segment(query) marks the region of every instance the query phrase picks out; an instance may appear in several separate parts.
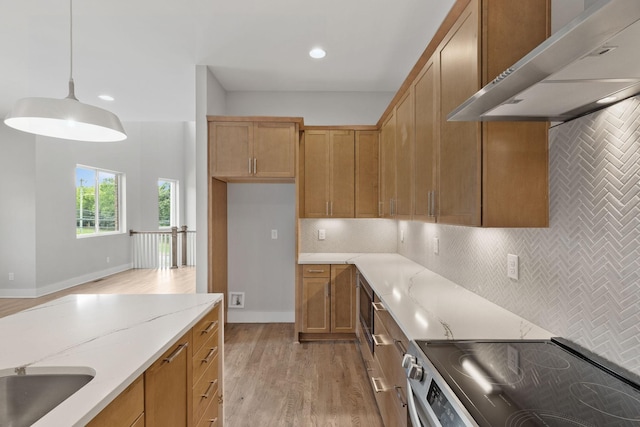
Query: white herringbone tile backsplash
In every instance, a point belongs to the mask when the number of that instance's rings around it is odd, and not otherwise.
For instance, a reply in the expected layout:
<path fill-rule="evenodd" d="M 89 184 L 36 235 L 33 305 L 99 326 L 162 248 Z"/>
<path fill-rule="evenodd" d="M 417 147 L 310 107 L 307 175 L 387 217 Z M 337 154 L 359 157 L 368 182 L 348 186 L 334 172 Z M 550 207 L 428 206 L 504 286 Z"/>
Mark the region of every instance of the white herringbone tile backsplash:
<path fill-rule="evenodd" d="M 424 224 L 416 222 L 399 222 L 399 228 L 405 227 L 405 243 L 398 242 L 398 252 L 420 263 L 459 284 L 559 335 L 570 339 L 640 375 L 640 101 L 635 97 L 607 109 L 556 127 L 550 130 L 550 227 L 546 229 L 482 229 Z M 520 256 L 520 281 L 514 282 L 506 277 L 506 257 L 509 252 Z M 434 256 L 430 245 L 436 235 L 440 240 L 440 256 Z"/>

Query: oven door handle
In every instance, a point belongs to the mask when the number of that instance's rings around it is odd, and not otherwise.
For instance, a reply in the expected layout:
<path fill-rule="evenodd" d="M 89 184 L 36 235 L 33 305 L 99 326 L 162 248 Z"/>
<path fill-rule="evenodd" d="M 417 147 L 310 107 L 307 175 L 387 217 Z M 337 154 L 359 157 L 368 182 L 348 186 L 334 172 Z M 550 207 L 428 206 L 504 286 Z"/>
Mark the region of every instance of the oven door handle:
<path fill-rule="evenodd" d="M 419 427 L 423 425 L 418 415 L 414 398 L 414 393 L 409 379 L 407 379 L 407 395 L 408 411 L 409 417 L 413 426 Z"/>

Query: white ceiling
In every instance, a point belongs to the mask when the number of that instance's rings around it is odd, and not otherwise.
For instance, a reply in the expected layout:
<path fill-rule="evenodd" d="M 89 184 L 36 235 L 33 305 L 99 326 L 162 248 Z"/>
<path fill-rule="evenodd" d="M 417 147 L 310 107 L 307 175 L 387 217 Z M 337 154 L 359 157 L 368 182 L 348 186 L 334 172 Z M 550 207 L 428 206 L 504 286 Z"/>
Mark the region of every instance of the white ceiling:
<path fill-rule="evenodd" d="M 454 0 L 110 0 L 76 0 L 73 5 L 74 52 L 73 71 L 77 97 L 83 102 L 106 108 L 118 114 L 123 121 L 192 121 L 195 115 L 195 64 L 207 65 L 227 91 L 343 91 L 396 92 L 453 4 Z M 30 96 L 61 98 L 66 97 L 69 72 L 69 0 L 0 0 L 0 116 L 4 117 L 17 99 Z M 324 60 L 312 60 L 307 52 L 318 44 L 329 52 Z M 116 97 L 113 103 L 96 98 L 103 92 Z"/>

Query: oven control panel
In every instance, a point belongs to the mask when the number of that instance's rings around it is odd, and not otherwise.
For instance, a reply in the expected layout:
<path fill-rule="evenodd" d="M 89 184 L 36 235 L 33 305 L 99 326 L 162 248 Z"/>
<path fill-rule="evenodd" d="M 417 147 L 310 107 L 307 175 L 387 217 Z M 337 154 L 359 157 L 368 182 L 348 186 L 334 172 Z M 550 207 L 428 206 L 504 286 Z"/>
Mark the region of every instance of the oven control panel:
<path fill-rule="evenodd" d="M 442 427 L 465 427 L 465 424 L 453 408 L 451 404 L 440 388 L 434 380 L 432 381 L 426 398 Z"/>

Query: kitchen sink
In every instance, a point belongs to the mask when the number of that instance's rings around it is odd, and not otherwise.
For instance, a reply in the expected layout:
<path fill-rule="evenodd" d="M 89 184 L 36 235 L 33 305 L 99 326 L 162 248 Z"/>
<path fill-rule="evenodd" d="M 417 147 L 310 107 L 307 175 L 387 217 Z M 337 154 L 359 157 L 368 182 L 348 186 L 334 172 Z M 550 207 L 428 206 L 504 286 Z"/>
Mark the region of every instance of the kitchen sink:
<path fill-rule="evenodd" d="M 19 369 L 0 371 L 0 426 L 7 427 L 22 427 L 30 426 L 49 412 L 93 379 L 96 372 L 89 368 L 17 368 Z"/>

